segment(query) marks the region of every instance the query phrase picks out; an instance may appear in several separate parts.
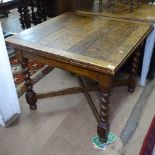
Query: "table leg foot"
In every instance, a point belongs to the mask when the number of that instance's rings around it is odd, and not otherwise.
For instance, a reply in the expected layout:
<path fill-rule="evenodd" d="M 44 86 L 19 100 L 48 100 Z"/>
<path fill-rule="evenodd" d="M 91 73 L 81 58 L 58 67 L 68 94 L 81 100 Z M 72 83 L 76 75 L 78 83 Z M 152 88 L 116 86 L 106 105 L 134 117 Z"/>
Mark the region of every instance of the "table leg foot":
<path fill-rule="evenodd" d="M 26 96 L 25 94 L 26 100 L 29 105 L 30 110 L 36 110 L 37 108 L 36 102 L 37 102 L 36 94 L 33 90 L 30 92 L 26 92 Z"/>
<path fill-rule="evenodd" d="M 136 90 L 135 89 L 137 82 L 136 78 L 138 69 L 140 54 L 140 50 L 139 49 L 134 53 L 131 67 L 131 71 L 129 77 L 128 92 L 132 93 Z"/>
<path fill-rule="evenodd" d="M 23 73 L 25 76 L 25 83 L 26 91 L 26 95 L 25 95 L 27 103 L 28 103 L 31 110 L 35 110 L 37 109 L 37 105 L 36 104 L 37 100 L 36 93 L 34 92 L 30 76 L 28 65 L 28 59 L 26 58 L 22 58 L 22 63 Z"/>
<path fill-rule="evenodd" d="M 99 123 L 98 127 L 97 128 L 97 132 L 99 136 L 99 140 L 104 143 L 107 142 L 108 138 L 109 128 L 110 130 L 110 125 L 105 123 Z"/>
<path fill-rule="evenodd" d="M 108 116 L 109 106 L 108 108 L 109 102 L 109 93 L 107 92 L 103 92 L 102 90 L 101 94 L 101 98 L 100 109 L 100 120 L 97 128 L 97 132 L 99 136 L 100 140 L 100 141 L 105 142 L 108 140 L 108 135 L 110 127 L 110 125 L 108 121 Z"/>

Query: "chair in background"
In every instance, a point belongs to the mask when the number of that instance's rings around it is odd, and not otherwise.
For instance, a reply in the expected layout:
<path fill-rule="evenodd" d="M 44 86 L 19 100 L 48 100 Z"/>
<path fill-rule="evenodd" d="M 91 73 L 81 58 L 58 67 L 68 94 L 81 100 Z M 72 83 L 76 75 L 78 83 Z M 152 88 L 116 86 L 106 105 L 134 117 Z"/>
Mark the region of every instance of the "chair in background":
<path fill-rule="evenodd" d="M 11 11 L 9 10 L 16 9 L 17 7 L 20 17 L 20 22 L 22 26 L 23 29 L 28 28 L 32 27 L 31 26 L 30 23 L 30 19 L 28 7 L 28 1 L 26 0 L 9 0 L 11 1 L 6 0 L 2 0 L 0 3 L 0 14 L 6 12 Z"/>
<path fill-rule="evenodd" d="M 30 0 L 29 3 L 31 10 L 31 24 L 32 22 L 35 26 L 36 25 L 42 22 L 47 20 L 47 15 L 45 5 L 45 1 L 41 0 Z"/>

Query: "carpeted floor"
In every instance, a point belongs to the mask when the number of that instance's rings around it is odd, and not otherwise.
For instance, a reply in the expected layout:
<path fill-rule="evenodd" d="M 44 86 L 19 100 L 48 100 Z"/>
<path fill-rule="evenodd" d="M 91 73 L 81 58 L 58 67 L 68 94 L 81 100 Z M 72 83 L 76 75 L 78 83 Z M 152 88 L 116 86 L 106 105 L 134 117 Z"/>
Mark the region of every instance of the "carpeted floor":
<path fill-rule="evenodd" d="M 20 96 L 25 92 L 24 79 L 24 75 L 23 75 L 21 66 L 16 57 L 15 55 L 14 57 L 10 58 L 10 61 L 13 75 L 17 91 L 19 97 Z M 33 84 L 37 82 L 46 75 L 53 69 L 51 66 L 45 65 L 41 63 L 35 61 L 29 60 L 28 66 L 29 66 L 32 82 Z"/>

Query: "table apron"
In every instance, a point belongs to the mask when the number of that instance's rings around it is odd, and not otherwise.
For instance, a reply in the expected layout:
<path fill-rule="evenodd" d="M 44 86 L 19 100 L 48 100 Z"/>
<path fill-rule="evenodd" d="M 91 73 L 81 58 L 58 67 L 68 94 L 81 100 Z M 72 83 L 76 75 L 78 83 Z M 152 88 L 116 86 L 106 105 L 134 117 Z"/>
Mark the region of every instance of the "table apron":
<path fill-rule="evenodd" d="M 72 64 L 71 64 L 68 62 L 61 61 L 50 58 L 45 57 L 34 54 L 33 53 L 23 52 L 22 55 L 22 57 L 37 61 L 38 61 L 51 66 L 54 67 L 66 70 L 67 71 L 77 74 L 80 76 L 82 76 L 98 81 L 102 78 L 100 77 L 104 78 L 104 76 L 110 76 L 112 75 L 107 75 L 107 74 L 96 71 L 91 70 L 86 68 L 84 68 L 80 66 L 76 66 Z"/>

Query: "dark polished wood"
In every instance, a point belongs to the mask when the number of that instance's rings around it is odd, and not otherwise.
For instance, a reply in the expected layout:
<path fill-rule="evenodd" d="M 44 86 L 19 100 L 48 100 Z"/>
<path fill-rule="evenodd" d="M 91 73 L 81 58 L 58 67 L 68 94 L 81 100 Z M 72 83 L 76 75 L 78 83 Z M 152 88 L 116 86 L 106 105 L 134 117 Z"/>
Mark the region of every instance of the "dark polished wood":
<path fill-rule="evenodd" d="M 31 10 L 31 22 L 35 25 L 39 24 L 47 20 L 47 14 L 45 6 L 45 1 L 41 0 L 29 0 L 29 2 Z"/>
<path fill-rule="evenodd" d="M 47 16 L 50 17 L 55 17 L 57 14 L 57 5 L 56 0 L 44 0 L 44 4 Z M 63 4 L 62 2 L 61 7 Z M 64 7 L 66 7 L 65 5 Z M 63 12 L 63 11 L 62 10 L 62 12 Z"/>
<path fill-rule="evenodd" d="M 74 10 L 73 6 L 74 8 L 74 0 L 38 0 L 36 1 L 40 1 L 44 7 L 47 15 L 50 17 L 54 17 L 65 12 L 69 11 L 73 11 Z"/>
<path fill-rule="evenodd" d="M 109 109 L 109 102 L 110 90 L 112 86 L 112 76 L 110 76 L 104 75 L 104 77 L 99 77 L 102 79 L 99 81 L 99 85 L 101 90 L 100 112 L 100 120 L 98 125 L 97 130 L 98 135 L 100 135 L 100 139 L 102 142 L 106 142 L 108 137 L 108 134 L 110 129 L 109 116 L 108 117 Z"/>
<path fill-rule="evenodd" d="M 36 94 L 33 90 L 33 88 L 30 76 L 28 65 L 28 59 L 23 57 L 22 59 L 22 63 L 23 73 L 25 75 L 25 79 L 26 93 L 25 95 L 27 103 L 28 103 L 31 110 L 33 110 L 37 109 L 36 101 L 37 102 Z"/>
<path fill-rule="evenodd" d="M 37 94 L 37 98 L 40 99 L 47 97 L 52 97 L 64 95 L 76 93 L 83 92 L 84 91 L 84 87 L 75 87 L 71 88 L 67 88 L 62 90 L 54 91 L 46 93 L 43 93 Z M 98 90 L 98 87 L 94 86 L 89 86 L 85 88 L 89 91 L 93 91 Z"/>
<path fill-rule="evenodd" d="M 21 25 L 24 30 L 25 26 L 23 13 L 23 8 L 19 7 L 21 8 L 18 8 L 18 12 L 20 16 L 19 20 L 20 20 Z"/>
<path fill-rule="evenodd" d="M 40 23 L 47 20 L 47 17 L 45 9 L 44 1 L 42 0 L 36 0 L 37 13 L 36 11 L 36 13 L 39 19 L 40 19 Z"/>
<path fill-rule="evenodd" d="M 13 9 L 17 8 L 20 15 L 20 21 L 23 29 L 28 28 L 30 28 L 31 27 L 30 22 L 30 17 L 28 7 L 28 1 L 26 0 L 12 0 L 8 1 L 4 0 L 1 2 L 0 3 L 0 13 L 6 12 Z"/>
<path fill-rule="evenodd" d="M 109 99 L 111 87 L 114 85 L 116 86 L 124 84 L 127 85 L 126 79 L 121 82 L 116 83 L 118 84 L 113 84 L 113 79 L 123 65 L 135 52 L 139 48 L 143 41 L 152 30 L 152 26 L 150 24 L 142 23 L 131 22 L 123 20 L 118 20 L 110 18 L 93 16 L 82 16 L 74 14 L 68 13 L 57 17 L 47 21 L 13 36 L 6 39 L 6 43 L 18 50 L 18 57 L 23 59 L 22 65 L 24 70 L 27 90 L 26 97 L 28 103 L 31 109 L 35 109 L 36 107 L 37 96 L 33 90 L 30 77 L 27 66 L 27 59 L 35 60 L 58 68 L 63 69 L 76 74 L 77 75 L 86 77 L 96 81 L 98 81 L 101 94 L 100 113 L 93 109 L 93 113 L 94 113 L 99 123 L 98 122 L 97 132 L 100 137 L 100 140 L 106 142 L 110 127 L 108 114 L 109 108 Z M 91 108 L 95 109 L 87 92 L 88 88 L 83 85 L 83 90 L 88 98 Z M 136 58 L 134 61 L 132 69 L 136 69 L 138 64 L 136 63 L 138 58 L 136 53 Z M 132 73 L 133 74 L 137 73 L 134 70 Z M 62 94 L 65 93 L 61 91 Z M 134 81 L 134 77 L 132 80 Z M 54 93 L 48 94 L 50 95 Z"/>
<path fill-rule="evenodd" d="M 93 6 L 94 0 L 39 0 L 42 1 L 43 4 L 46 12 L 49 17 L 54 17 L 63 13 L 67 12 L 74 11 L 80 8 L 90 7 Z M 100 7 L 102 10 L 102 0 L 100 0 Z"/>
<path fill-rule="evenodd" d="M 130 13 L 132 13 L 134 9 L 134 2 L 136 1 L 132 0 L 131 0 L 130 11 Z"/>
<path fill-rule="evenodd" d="M 129 76 L 129 78 L 128 91 L 132 93 L 133 91 L 134 93 L 135 89 L 137 82 L 136 78 L 138 70 L 139 61 L 140 57 L 140 52 L 141 54 L 140 49 L 142 48 L 139 48 L 134 54 L 132 60 L 133 58 L 131 68 L 131 72 Z"/>

